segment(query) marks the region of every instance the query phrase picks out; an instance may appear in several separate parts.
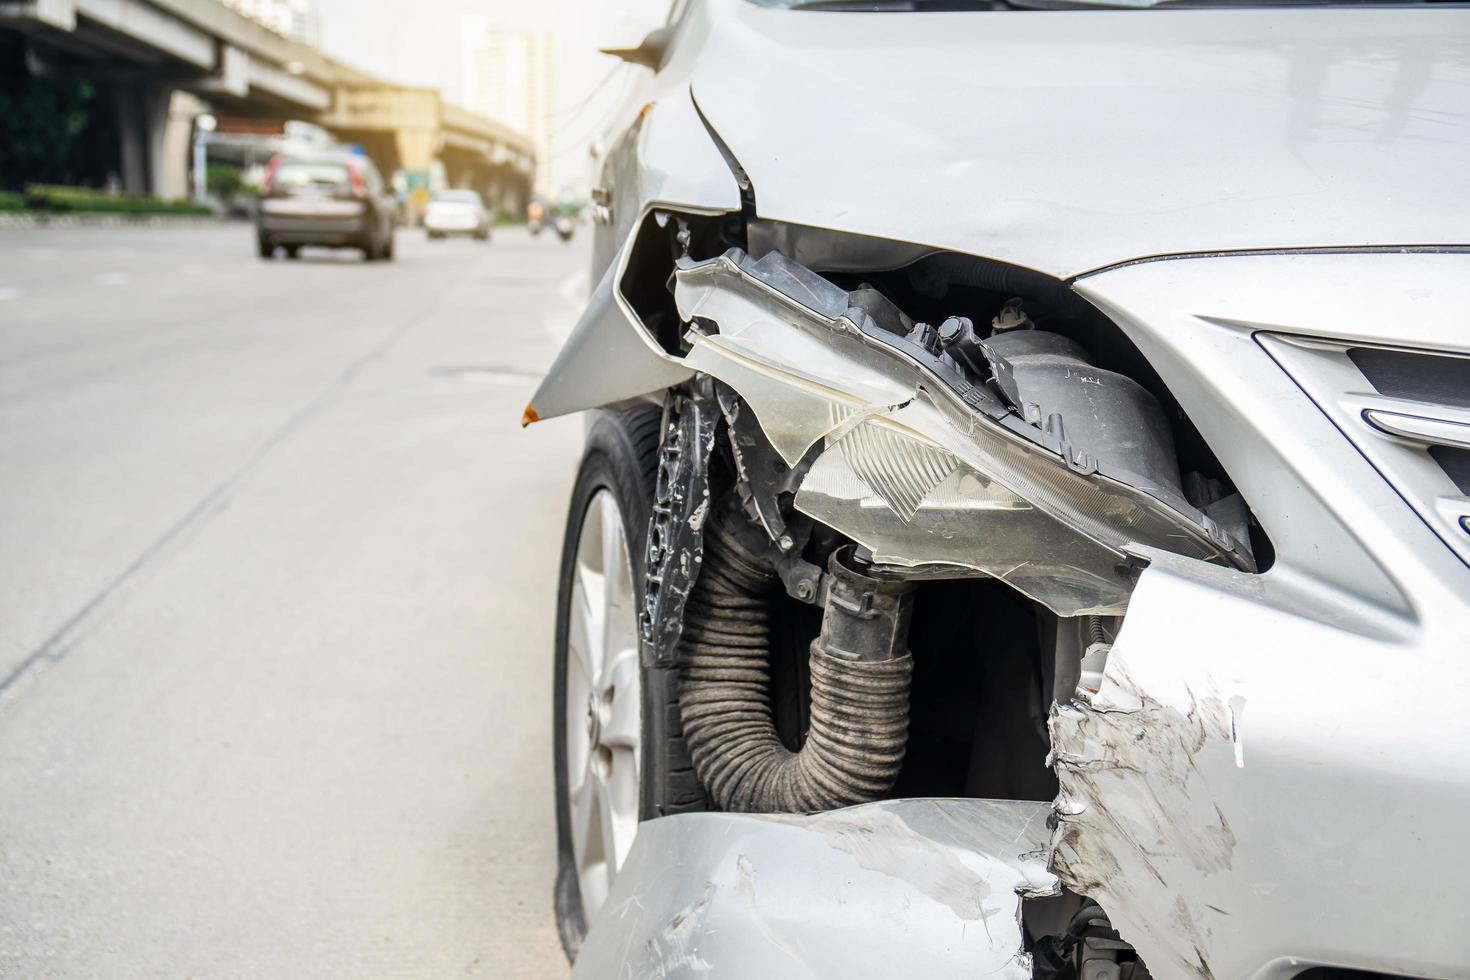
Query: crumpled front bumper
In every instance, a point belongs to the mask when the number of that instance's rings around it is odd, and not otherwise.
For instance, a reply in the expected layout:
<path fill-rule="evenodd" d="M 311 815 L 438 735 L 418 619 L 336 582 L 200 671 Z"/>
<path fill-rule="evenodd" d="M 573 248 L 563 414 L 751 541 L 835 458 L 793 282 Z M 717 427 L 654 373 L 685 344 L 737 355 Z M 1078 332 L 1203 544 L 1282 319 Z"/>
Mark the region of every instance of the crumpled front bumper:
<path fill-rule="evenodd" d="M 1470 961 L 1461 927 L 1470 904 L 1470 860 L 1461 846 L 1470 805 L 1470 767 L 1463 762 L 1470 724 L 1455 695 L 1470 688 L 1470 635 L 1464 610 L 1407 632 L 1374 636 L 1288 611 L 1271 590 L 1243 575 L 1233 589 L 1161 559 L 1142 576 L 1098 694 L 1054 710 L 1052 759 L 1061 784 L 1053 866 L 1067 885 L 1096 899 L 1158 977 L 1287 978 L 1314 964 L 1441 978 L 1470 976 Z"/>
<path fill-rule="evenodd" d="M 1029 958 L 1023 954 L 1019 914 L 1021 895 L 1052 893 L 1057 881 L 1046 869 L 1048 804 L 976 800 L 899 800 L 810 815 L 687 814 L 645 822 L 602 910 L 577 957 L 574 978 L 975 977 L 1030 978 Z"/>
<path fill-rule="evenodd" d="M 576 962 L 575 977 L 1032 976 L 1018 921 L 1024 897 L 1053 894 L 1060 882 L 1099 901 L 1157 978 L 1289 978 L 1317 964 L 1443 979 L 1470 976 L 1462 926 L 1470 900 L 1470 862 L 1460 845 L 1470 804 L 1470 768 L 1461 761 L 1470 721 L 1453 694 L 1470 686 L 1470 612 L 1461 607 L 1407 632 L 1364 633 L 1362 623 L 1335 623 L 1289 611 L 1292 598 L 1251 576 L 1158 555 L 1142 577 L 1097 695 L 1054 709 L 1052 759 L 1062 787 L 1055 804 L 982 800 L 900 800 L 812 815 L 690 814 L 646 822 Z"/>

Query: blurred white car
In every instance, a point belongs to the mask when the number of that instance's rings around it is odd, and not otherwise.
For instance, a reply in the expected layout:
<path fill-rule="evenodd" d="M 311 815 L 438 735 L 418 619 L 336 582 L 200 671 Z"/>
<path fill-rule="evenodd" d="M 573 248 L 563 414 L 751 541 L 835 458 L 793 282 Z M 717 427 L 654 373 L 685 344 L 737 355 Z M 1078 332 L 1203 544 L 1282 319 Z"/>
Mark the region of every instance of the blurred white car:
<path fill-rule="evenodd" d="M 473 235 L 477 240 L 488 241 L 491 235 L 492 218 L 477 191 L 470 190 L 446 190 L 435 195 L 430 201 L 425 218 L 425 227 L 430 240 L 441 239 L 449 235 Z"/>

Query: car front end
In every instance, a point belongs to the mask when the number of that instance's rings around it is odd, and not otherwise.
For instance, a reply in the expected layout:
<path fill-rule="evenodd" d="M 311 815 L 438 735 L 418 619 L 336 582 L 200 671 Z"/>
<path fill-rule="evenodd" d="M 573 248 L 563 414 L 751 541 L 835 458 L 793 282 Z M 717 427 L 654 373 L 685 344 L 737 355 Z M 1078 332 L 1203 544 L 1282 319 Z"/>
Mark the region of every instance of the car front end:
<path fill-rule="evenodd" d="M 627 575 L 639 615 L 606 700 L 559 704 L 558 768 L 563 864 L 557 903 L 578 975 L 980 975 L 1088 979 L 1470 977 L 1459 925 L 1470 891 L 1457 837 L 1470 804 L 1470 772 L 1453 751 L 1470 732 L 1456 701 L 1470 684 L 1470 221 L 1470 11 L 1444 5 L 1115 10 L 1100 4 L 891 4 L 807 4 L 808 10 L 715 0 L 682 8 L 663 34 L 628 55 L 654 70 L 602 162 L 595 217 L 599 281 L 585 315 L 526 411 L 526 421 L 600 408 L 584 468 L 622 452 L 654 476 L 599 484 L 624 503 Z M 588 575 L 610 567 L 606 554 L 564 578 L 557 675 L 575 677 Z M 640 677 L 641 728 L 617 697 Z M 577 496 L 567 554 L 587 528 Z"/>

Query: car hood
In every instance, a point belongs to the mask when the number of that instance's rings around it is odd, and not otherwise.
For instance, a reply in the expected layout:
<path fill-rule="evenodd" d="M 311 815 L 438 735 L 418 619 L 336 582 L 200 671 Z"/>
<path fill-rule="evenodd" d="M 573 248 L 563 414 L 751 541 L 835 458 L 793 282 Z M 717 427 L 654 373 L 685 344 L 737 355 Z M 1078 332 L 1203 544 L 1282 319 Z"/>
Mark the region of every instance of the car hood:
<path fill-rule="evenodd" d="M 1163 254 L 1334 246 L 1463 245 L 1470 241 L 1470 9 L 1284 9 L 927 13 L 840 13 L 771 9 L 741 0 L 709 0 L 705 21 L 690 29 L 710 31 L 692 74 L 693 97 L 751 181 L 761 217 L 892 238 L 1006 260 L 1065 278 L 1130 259 Z"/>

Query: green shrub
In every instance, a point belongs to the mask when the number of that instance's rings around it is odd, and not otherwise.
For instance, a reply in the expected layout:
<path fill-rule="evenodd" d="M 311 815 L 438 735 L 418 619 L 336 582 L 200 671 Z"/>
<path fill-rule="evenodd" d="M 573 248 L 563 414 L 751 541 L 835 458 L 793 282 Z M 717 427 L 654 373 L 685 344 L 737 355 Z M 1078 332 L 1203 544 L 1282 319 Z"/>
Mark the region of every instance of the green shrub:
<path fill-rule="evenodd" d="M 24 195 L 19 193 L 6 191 L 0 191 L 0 212 L 11 212 L 24 210 L 26 206 L 26 200 Z"/>
<path fill-rule="evenodd" d="M 209 206 L 185 200 L 166 200 L 154 197 L 116 194 L 94 189 L 34 184 L 26 187 L 26 200 L 30 208 L 51 213 L 71 214 L 94 213 L 148 215 L 208 215 L 214 212 Z"/>
<path fill-rule="evenodd" d="M 233 197 L 240 191 L 242 184 L 242 172 L 240 167 L 228 163 L 212 162 L 206 166 L 206 188 L 211 195 L 227 200 Z"/>

